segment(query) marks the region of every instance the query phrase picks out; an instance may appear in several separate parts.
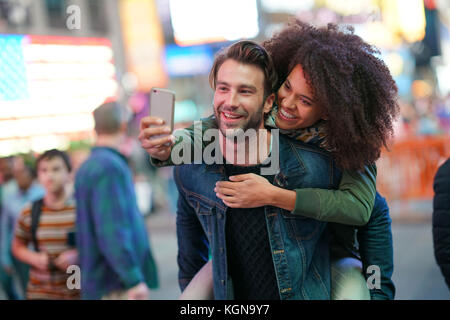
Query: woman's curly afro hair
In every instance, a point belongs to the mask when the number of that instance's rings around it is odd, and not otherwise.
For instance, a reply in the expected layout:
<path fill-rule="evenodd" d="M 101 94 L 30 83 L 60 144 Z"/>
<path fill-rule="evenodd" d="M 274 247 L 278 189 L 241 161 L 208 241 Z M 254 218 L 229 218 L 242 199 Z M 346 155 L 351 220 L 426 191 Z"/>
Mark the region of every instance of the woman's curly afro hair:
<path fill-rule="evenodd" d="M 350 27 L 343 31 L 339 30 L 337 25 L 330 24 L 326 27 L 317 28 L 298 20 L 294 20 L 270 39 L 265 41 L 263 45 L 272 57 L 278 76 L 277 90 L 297 64 L 301 64 L 307 82 L 311 88 L 315 102 L 324 110 L 327 118 L 325 125 L 328 145 L 337 163 L 344 170 L 361 170 L 366 165 L 374 163 L 379 157 L 383 146 L 387 148 L 387 142 L 393 135 L 393 121 L 399 113 L 397 98 L 397 87 L 385 63 L 375 56 L 379 51 L 354 34 Z"/>

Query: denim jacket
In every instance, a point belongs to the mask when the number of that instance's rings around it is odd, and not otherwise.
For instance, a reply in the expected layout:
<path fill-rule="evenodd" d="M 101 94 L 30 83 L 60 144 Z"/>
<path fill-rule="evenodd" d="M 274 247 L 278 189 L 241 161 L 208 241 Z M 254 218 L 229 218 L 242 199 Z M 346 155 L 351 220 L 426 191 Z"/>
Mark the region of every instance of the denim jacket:
<path fill-rule="evenodd" d="M 177 224 L 179 279 L 180 288 L 183 290 L 208 259 L 211 253 L 213 264 L 213 278 L 215 299 L 233 299 L 232 281 L 228 278 L 225 239 L 225 223 L 228 209 L 215 194 L 214 189 L 216 181 L 227 180 L 222 164 L 193 164 L 174 167 L 174 176 L 180 194 L 178 203 Z M 270 206 L 264 207 L 272 256 L 278 284 L 280 299 L 330 299 L 330 272 L 329 235 L 325 222 L 292 214 L 288 211 Z M 337 188 L 341 175 L 327 151 L 281 136 L 279 136 L 279 146 L 274 145 L 273 150 L 279 150 L 279 170 L 274 179 L 274 184 L 285 189 L 305 188 L 310 187 L 329 189 Z"/>

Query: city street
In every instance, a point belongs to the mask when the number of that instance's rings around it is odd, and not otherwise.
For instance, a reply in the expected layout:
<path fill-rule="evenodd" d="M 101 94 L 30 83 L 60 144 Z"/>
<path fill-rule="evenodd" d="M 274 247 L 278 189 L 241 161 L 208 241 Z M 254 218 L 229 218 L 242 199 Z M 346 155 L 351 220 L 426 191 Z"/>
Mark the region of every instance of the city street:
<path fill-rule="evenodd" d="M 423 219 L 418 222 L 403 222 L 395 221 L 392 226 L 394 245 L 394 272 L 393 279 L 396 286 L 396 300 L 450 300 L 450 291 L 445 284 L 444 279 L 435 261 L 433 250 L 431 227 L 431 220 Z M 176 253 L 177 249 L 175 229 L 175 220 L 172 214 L 165 212 L 158 212 L 151 216 L 148 221 L 151 237 L 151 243 L 159 269 L 160 283 L 160 289 L 152 292 L 152 299 L 177 299 L 179 292 L 177 281 Z"/>
<path fill-rule="evenodd" d="M 393 279 L 396 286 L 396 300 L 450 300 L 450 291 L 446 286 L 442 275 L 434 259 L 430 220 L 418 222 L 393 222 L 394 254 L 394 272 Z M 179 291 L 177 280 L 177 267 L 176 258 L 177 248 L 175 228 L 175 216 L 168 212 L 159 211 L 153 214 L 148 218 L 147 223 L 150 231 L 151 245 L 158 267 L 160 284 L 160 288 L 151 292 L 151 299 L 164 300 L 178 299 Z M 0 300 L 5 298 L 0 291 Z"/>
<path fill-rule="evenodd" d="M 152 273 L 147 246 L 149 242 L 158 270 L 159 287 L 151 291 L 150 299 L 158 302 L 179 299 L 176 222 L 177 187 L 186 189 L 186 195 L 203 199 L 190 203 L 207 221 L 227 218 L 227 239 L 213 246 L 239 268 L 232 275 L 236 296 L 262 298 L 269 294 L 315 291 L 317 298 L 329 298 L 327 292 L 320 293 L 308 276 L 328 279 L 328 267 L 308 262 L 314 254 L 327 261 L 331 251 L 316 245 L 317 222 L 273 216 L 284 223 L 273 230 L 304 245 L 293 245 L 271 234 L 270 248 L 266 250 L 265 220 L 252 213 L 241 219 L 240 212 L 263 212 L 262 204 L 286 208 L 320 220 L 354 222 L 368 215 L 369 197 L 375 190 L 387 200 L 393 226 L 395 300 L 450 300 L 450 292 L 435 258 L 432 233 L 433 206 L 445 215 L 434 220 L 444 226 L 448 224 L 450 161 L 450 0 L 307 0 L 191 1 L 173 0 L 0 0 L 0 300 L 25 296 L 38 300 L 79 298 L 71 283 L 82 283 L 81 294 L 94 300 L 133 287 L 124 298 L 146 298 L 140 275 Z M 292 259 L 293 273 L 282 270 L 275 275 L 271 265 Z M 377 243 L 382 258 L 367 263 L 363 272 L 380 278 L 370 270 L 388 256 Z M 12 261 L 12 250 L 17 259 L 34 267 L 25 290 L 27 268 Z M 294 189 L 314 187 L 337 189 L 323 193 L 312 190 L 295 194 Z M 225 287 L 231 284 L 221 270 L 214 278 Z M 221 238 L 223 230 L 210 229 L 211 239 Z M 236 210 L 219 213 L 219 201 Z M 55 156 L 63 169 L 48 169 Z M 220 174 L 210 169 L 211 164 L 223 164 Z M 189 231 L 183 231 L 179 242 L 184 246 Z M 215 184 L 217 180 L 231 180 L 233 185 Z M 251 259 L 240 263 L 233 253 Z M 352 232 L 335 235 L 345 241 Z M 341 282 L 334 281 L 333 292 L 337 292 Z M 182 169 L 174 174 L 172 167 L 182 164 Z M 267 182 L 290 190 L 273 189 Z M 263 177 L 247 174 L 259 170 Z M 450 239 L 445 229 L 440 238 Z M 370 239 L 384 239 L 378 233 Z M 279 285 L 270 283 L 271 275 Z"/>

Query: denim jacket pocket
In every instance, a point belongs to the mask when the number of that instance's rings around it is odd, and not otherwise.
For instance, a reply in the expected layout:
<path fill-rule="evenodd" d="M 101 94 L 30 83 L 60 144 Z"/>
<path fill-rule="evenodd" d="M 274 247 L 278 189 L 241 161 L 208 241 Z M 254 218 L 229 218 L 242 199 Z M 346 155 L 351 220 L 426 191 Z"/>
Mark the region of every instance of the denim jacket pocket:
<path fill-rule="evenodd" d="M 210 239 L 211 237 L 211 233 L 214 216 L 216 212 L 216 207 L 213 205 L 196 197 L 190 197 L 189 200 L 197 215 L 199 220 L 201 223 L 205 232 Z"/>
<path fill-rule="evenodd" d="M 313 238 L 317 233 L 320 229 L 322 223 L 317 220 L 297 215 L 292 214 L 284 209 L 282 215 L 286 225 L 287 232 L 290 237 L 299 240 L 309 240 Z"/>

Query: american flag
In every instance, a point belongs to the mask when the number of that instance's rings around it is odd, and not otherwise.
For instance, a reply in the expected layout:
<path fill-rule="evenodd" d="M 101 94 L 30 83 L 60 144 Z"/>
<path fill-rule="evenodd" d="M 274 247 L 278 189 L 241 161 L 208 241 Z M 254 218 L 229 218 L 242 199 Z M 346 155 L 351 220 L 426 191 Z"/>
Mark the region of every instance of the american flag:
<path fill-rule="evenodd" d="M 72 136 L 92 133 L 93 128 L 92 111 L 102 103 L 116 97 L 118 89 L 111 45 L 109 39 L 26 35 L 0 35 L 0 150 L 0 156 L 20 151 L 35 150 L 34 145 L 46 146 L 58 140 L 60 144 Z M 14 145 L 20 146 L 18 151 Z"/>

